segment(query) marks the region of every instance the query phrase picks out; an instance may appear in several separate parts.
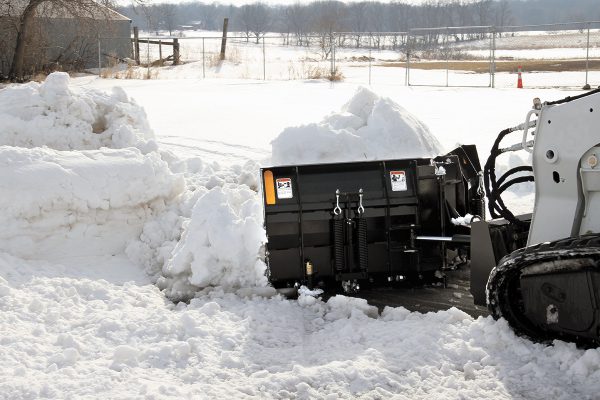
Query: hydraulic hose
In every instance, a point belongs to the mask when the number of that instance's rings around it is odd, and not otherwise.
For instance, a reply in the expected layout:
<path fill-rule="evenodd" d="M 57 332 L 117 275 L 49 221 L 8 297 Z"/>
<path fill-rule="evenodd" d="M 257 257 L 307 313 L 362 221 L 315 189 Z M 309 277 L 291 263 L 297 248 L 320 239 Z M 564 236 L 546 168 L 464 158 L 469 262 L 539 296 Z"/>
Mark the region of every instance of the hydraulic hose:
<path fill-rule="evenodd" d="M 488 201 L 488 207 L 492 218 L 503 218 L 512 223 L 519 225 L 524 223 L 516 218 L 503 201 L 502 195 L 507 189 L 516 184 L 535 181 L 533 175 L 520 176 L 510 179 L 508 178 L 518 173 L 530 172 L 534 171 L 531 166 L 520 166 L 510 169 L 498 179 L 496 176 L 496 161 L 498 156 L 504 152 L 500 147 L 500 144 L 507 135 L 522 128 L 520 126 L 502 130 L 498 135 L 493 145 L 488 159 L 484 167 L 484 185 Z"/>

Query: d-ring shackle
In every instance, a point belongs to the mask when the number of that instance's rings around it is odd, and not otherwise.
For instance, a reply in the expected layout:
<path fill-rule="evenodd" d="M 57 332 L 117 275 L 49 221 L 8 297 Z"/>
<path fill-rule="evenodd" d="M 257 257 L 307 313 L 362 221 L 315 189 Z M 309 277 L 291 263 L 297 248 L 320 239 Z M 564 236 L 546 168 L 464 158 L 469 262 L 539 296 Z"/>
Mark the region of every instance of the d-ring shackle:
<path fill-rule="evenodd" d="M 339 205 L 339 201 L 340 193 L 339 189 L 336 189 L 336 205 L 333 211 L 334 215 L 338 216 L 339 215 L 341 214 L 342 210 L 340 206 Z"/>
<path fill-rule="evenodd" d="M 359 204 L 358 211 L 357 209 L 358 214 L 363 214 L 365 210 L 363 206 L 363 190 L 361 187 L 359 190 Z"/>

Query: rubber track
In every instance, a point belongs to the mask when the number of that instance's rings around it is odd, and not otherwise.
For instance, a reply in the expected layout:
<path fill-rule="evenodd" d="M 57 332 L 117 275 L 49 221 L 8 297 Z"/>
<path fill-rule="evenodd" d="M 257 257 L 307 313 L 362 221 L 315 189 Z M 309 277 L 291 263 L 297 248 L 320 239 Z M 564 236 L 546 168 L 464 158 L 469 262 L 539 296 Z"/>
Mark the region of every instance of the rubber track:
<path fill-rule="evenodd" d="M 520 249 L 504 257 L 490 274 L 486 289 L 488 309 L 495 319 L 505 318 L 511 327 L 518 335 L 525 336 L 534 341 L 549 342 L 554 339 L 558 339 L 580 343 L 586 345 L 600 345 L 600 337 L 594 341 L 583 340 L 568 333 L 557 333 L 543 331 L 529 322 L 522 311 L 522 299 L 520 295 L 520 278 L 523 269 L 538 263 L 555 260 L 575 260 L 581 258 L 593 258 L 598 266 L 600 262 L 600 234 L 591 234 L 544 243 Z"/>

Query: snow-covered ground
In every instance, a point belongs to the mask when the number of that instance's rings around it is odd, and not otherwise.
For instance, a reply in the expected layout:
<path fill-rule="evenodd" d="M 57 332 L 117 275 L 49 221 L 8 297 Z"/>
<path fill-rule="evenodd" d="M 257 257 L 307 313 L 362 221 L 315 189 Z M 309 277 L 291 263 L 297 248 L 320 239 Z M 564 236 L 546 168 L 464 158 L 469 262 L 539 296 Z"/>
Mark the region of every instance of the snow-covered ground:
<path fill-rule="evenodd" d="M 150 68 L 149 74 L 155 79 L 177 79 L 224 78 L 262 80 L 299 80 L 327 76 L 331 67 L 329 48 L 322 49 L 317 45 L 318 39 L 313 37 L 313 44 L 309 47 L 286 45 L 282 35 L 271 33 L 257 43 L 239 36 L 230 37 L 227 46 L 226 62 L 220 62 L 221 40 L 216 32 L 182 31 L 180 40 L 180 55 L 185 65 L 174 68 Z M 564 72 L 560 80 L 554 80 L 547 72 L 525 74 L 525 86 L 536 88 L 562 86 L 581 88 L 587 81 L 591 86 L 600 85 L 600 72 L 594 69 L 594 60 L 600 56 L 600 31 L 593 29 L 590 33 L 590 48 L 587 52 L 587 32 L 568 31 L 549 34 L 545 32 L 518 32 L 513 36 L 506 34 L 496 39 L 496 61 L 521 60 L 526 66 L 528 61 L 534 64 L 539 61 L 578 60 L 582 63 L 588 55 L 592 60 L 592 69 L 587 74 L 582 66 L 579 71 Z M 335 51 L 335 65 L 345 82 L 365 85 L 391 83 L 404 84 L 407 70 L 393 65 L 406 60 L 406 52 L 392 50 L 392 36 L 383 36 L 381 40 L 382 49 L 369 48 L 366 35 L 360 48 L 352 47 L 353 37 L 346 38 L 346 47 L 338 47 Z M 445 62 L 441 46 L 437 52 L 415 52 L 411 58 L 410 83 L 414 85 L 467 86 L 485 87 L 490 85 L 490 74 L 465 71 L 452 71 L 447 75 L 445 70 L 422 70 L 417 64 L 432 61 Z M 489 61 L 491 43 L 489 39 L 450 43 L 451 61 Z M 156 44 L 146 45 L 142 39 L 140 43 L 140 55 L 144 63 L 148 58 L 151 62 L 159 59 L 159 48 Z M 501 88 L 513 88 L 516 84 L 516 74 L 496 73 L 494 85 Z M 125 76 L 132 71 L 118 73 L 107 68 L 104 74 Z M 171 52 L 170 46 L 162 46 L 163 59 Z M 138 71 L 133 74 L 140 77 L 149 71 Z M 431 60 L 438 56 L 441 60 Z M 230 36 L 241 34 L 233 32 Z"/>
<path fill-rule="evenodd" d="M 548 347 L 516 337 L 503 321 L 471 317 L 456 309 L 426 314 L 412 313 L 402 308 L 387 308 L 380 314 L 363 300 L 337 296 L 326 302 L 305 295 L 295 302 L 283 299 L 266 286 L 261 247 L 265 240 L 257 178 L 258 166 L 290 159 L 301 163 L 312 148 L 324 160 L 354 157 L 358 145 L 371 157 L 388 157 L 391 143 L 400 158 L 412 152 L 450 151 L 457 143 L 476 144 L 483 160 L 500 129 L 521 123 L 534 97 L 551 100 L 578 93 L 554 90 L 416 88 L 403 86 L 393 79 L 376 83 L 368 90 L 354 84 L 317 81 L 267 82 L 229 79 L 212 79 L 106 80 L 89 77 L 70 79 L 57 73 L 43 83 L 0 89 L 0 184 L 2 199 L 0 246 L 0 356 L 0 399 L 66 398 L 275 398 L 458 399 L 485 398 L 594 399 L 600 389 L 600 350 L 580 350 L 559 341 Z M 520 212 L 532 207 L 531 186 L 509 192 L 510 201 Z M 525 155 L 501 160 L 504 168 L 524 161 Z M 553 82 L 569 78 L 557 73 L 545 77 Z M 332 155 L 322 150 L 332 145 L 340 150 Z M 171 301 L 193 297 L 187 304 Z M 305 135 L 319 140 L 298 140 Z"/>

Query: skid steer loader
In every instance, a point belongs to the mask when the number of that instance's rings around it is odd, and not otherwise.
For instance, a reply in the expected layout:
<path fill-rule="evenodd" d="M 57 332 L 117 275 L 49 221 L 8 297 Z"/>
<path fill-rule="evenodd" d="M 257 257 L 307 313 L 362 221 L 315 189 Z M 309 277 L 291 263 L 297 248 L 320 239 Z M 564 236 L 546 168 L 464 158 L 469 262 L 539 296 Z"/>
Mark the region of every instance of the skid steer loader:
<path fill-rule="evenodd" d="M 269 279 L 274 287 L 288 293 L 303 285 L 313 288 L 328 288 L 355 294 L 362 286 L 393 285 L 400 282 L 434 280 L 454 264 L 469 261 L 471 272 L 471 293 L 476 304 L 487 305 L 494 318 L 505 318 L 516 332 L 539 342 L 557 338 L 589 345 L 600 345 L 600 97 L 600 90 L 544 104 L 537 98 L 524 123 L 504 130 L 498 135 L 486 164 L 481 167 L 475 146 L 465 145 L 439 157 L 310 165 L 279 166 L 261 169 L 265 223 L 268 240 L 266 251 Z M 535 201 L 533 215 L 514 215 L 503 202 L 502 195 L 510 186 L 535 181 Z M 514 151 L 532 152 L 532 166 L 518 166 L 496 177 L 496 160 L 499 155 Z M 521 134 L 519 142 L 507 147 L 500 146 L 513 133 Z M 491 219 L 486 220 L 486 199 Z"/>

